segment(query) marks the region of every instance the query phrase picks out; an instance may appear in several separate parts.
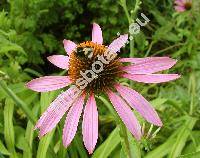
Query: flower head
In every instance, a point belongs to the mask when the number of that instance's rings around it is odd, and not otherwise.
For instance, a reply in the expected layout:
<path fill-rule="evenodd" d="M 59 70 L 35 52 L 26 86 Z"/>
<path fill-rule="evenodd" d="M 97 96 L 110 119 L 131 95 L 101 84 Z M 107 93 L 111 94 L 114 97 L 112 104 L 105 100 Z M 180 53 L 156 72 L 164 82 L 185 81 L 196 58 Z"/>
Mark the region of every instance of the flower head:
<path fill-rule="evenodd" d="M 55 55 L 48 57 L 49 61 L 58 67 L 68 70 L 68 76 L 47 76 L 34 79 L 27 83 L 27 87 L 38 92 L 44 92 L 59 89 L 69 85 L 73 85 L 67 90 L 59 95 L 50 105 L 40 118 L 35 127 L 35 129 L 40 129 L 39 136 L 43 136 L 54 128 L 66 112 L 68 111 L 63 131 L 63 143 L 66 148 L 69 145 L 73 139 L 77 130 L 78 122 L 84 108 L 83 116 L 82 131 L 84 144 L 90 154 L 93 152 L 98 138 L 98 114 L 95 96 L 105 92 L 108 96 L 118 114 L 126 126 L 138 141 L 141 137 L 141 127 L 137 119 L 131 109 L 134 109 L 138 112 L 150 123 L 158 126 L 162 126 L 162 123 L 156 111 L 144 97 L 134 90 L 126 86 L 121 85 L 118 81 L 119 78 L 126 78 L 137 82 L 150 83 L 159 83 L 174 80 L 180 77 L 178 74 L 159 74 L 158 72 L 171 68 L 176 62 L 176 60 L 166 57 L 129 58 L 119 58 L 117 53 L 123 45 L 124 46 L 128 39 L 128 34 L 122 35 L 116 39 L 108 46 L 103 45 L 102 31 L 99 25 L 94 23 L 92 33 L 92 41 L 88 41 L 77 44 L 69 40 L 63 40 L 64 47 L 68 55 Z M 130 63 L 128 65 L 123 63 Z"/>
<path fill-rule="evenodd" d="M 175 0 L 175 10 L 178 12 L 183 12 L 187 10 L 190 10 L 192 7 L 192 0 Z"/>

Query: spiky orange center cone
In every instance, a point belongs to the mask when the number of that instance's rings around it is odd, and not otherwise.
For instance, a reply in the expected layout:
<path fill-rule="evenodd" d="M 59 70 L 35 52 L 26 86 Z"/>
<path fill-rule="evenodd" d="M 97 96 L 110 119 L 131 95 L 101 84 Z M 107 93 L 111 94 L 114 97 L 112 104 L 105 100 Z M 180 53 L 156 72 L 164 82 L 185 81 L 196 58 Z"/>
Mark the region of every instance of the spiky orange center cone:
<path fill-rule="evenodd" d="M 70 78 L 73 82 L 75 85 L 78 80 L 80 81 L 81 78 L 84 78 L 82 74 L 88 70 L 89 70 L 91 73 L 93 69 L 99 70 L 102 69 L 102 71 L 98 73 L 95 73 L 95 77 L 94 78 L 94 74 L 88 73 L 85 75 L 89 78 L 92 78 L 92 81 L 87 83 L 87 85 L 85 88 L 86 91 L 93 91 L 97 93 L 99 93 L 109 89 L 111 89 L 119 75 L 123 73 L 120 69 L 121 63 L 118 59 L 117 57 L 112 60 L 107 64 L 101 62 L 99 56 L 103 56 L 105 60 L 106 58 L 104 55 L 107 49 L 107 47 L 103 45 L 97 44 L 90 41 L 85 41 L 87 42 L 80 43 L 75 50 L 71 53 L 69 63 L 69 68 L 68 73 Z M 101 64 L 96 64 L 94 67 L 94 63 L 98 61 L 99 62 L 103 63 Z"/>

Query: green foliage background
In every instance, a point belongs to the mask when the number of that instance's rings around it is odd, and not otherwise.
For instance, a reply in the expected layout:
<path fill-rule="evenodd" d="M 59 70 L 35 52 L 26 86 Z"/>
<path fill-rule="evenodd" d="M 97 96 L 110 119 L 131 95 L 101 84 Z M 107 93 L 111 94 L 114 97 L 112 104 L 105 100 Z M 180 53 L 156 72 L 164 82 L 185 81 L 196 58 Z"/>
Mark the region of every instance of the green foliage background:
<path fill-rule="evenodd" d="M 85 158 L 89 157 L 98 158 L 122 158 L 126 157 L 133 158 L 177 158 L 200 158 L 200 152 L 200 60 L 200 7 L 198 0 L 193 0 L 192 9 L 182 13 L 175 12 L 172 0 L 142 0 L 140 5 L 139 0 L 103 0 L 99 1 L 91 0 L 0 0 L 0 157 L 5 158 Z M 181 79 L 169 83 L 148 85 L 135 83 L 124 80 L 123 82 L 130 85 L 148 99 L 157 110 L 163 121 L 164 125 L 157 135 L 153 138 L 147 134 L 151 126 L 139 117 L 141 124 L 145 124 L 145 134 L 141 142 L 136 142 L 129 132 L 125 130 L 128 135 L 124 135 L 121 128 L 112 113 L 108 110 L 106 105 L 110 104 L 104 96 L 96 98 L 98 106 L 99 116 L 99 137 L 97 146 L 93 155 L 89 156 L 84 147 L 82 141 L 81 128 L 79 128 L 75 138 L 71 145 L 66 150 L 62 144 L 62 130 L 64 122 L 64 117 L 56 128 L 46 136 L 39 140 L 37 131 L 33 131 L 34 123 L 52 100 L 59 94 L 59 91 L 40 94 L 26 89 L 24 85 L 27 81 L 40 76 L 66 73 L 49 64 L 46 57 L 55 54 L 65 54 L 62 42 L 64 38 L 72 40 L 78 43 L 87 40 L 91 40 L 91 24 L 95 22 L 102 26 L 104 39 L 104 43 L 108 44 L 117 37 L 117 32 L 123 34 L 128 32 L 129 24 L 137 18 L 141 18 L 140 13 L 144 13 L 151 21 L 146 26 L 141 28 L 140 34 L 136 35 L 130 45 L 122 49 L 121 56 L 127 57 L 168 56 L 178 59 L 177 65 L 167 72 L 178 73 L 182 75 Z M 153 127 L 151 133 L 155 132 L 158 127 Z M 128 143 L 123 141 L 128 139 Z M 129 13 L 130 17 L 125 13 Z"/>

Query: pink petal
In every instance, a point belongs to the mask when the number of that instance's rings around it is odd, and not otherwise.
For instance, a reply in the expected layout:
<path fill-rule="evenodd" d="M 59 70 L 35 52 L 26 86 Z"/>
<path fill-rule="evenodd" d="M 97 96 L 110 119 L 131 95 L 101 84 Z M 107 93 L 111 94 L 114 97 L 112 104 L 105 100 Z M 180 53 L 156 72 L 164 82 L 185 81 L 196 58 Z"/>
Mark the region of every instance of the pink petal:
<path fill-rule="evenodd" d="M 119 61 L 122 62 L 128 62 L 136 64 L 144 62 L 150 62 L 156 60 L 164 60 L 169 58 L 167 57 L 148 57 L 144 58 L 120 58 Z"/>
<path fill-rule="evenodd" d="M 150 104 L 144 97 L 134 90 L 125 86 L 120 85 L 116 85 L 115 87 L 122 97 L 126 100 L 129 105 L 137 111 L 149 122 L 153 124 L 158 126 L 162 126 L 162 123 L 157 113 L 153 107 Z"/>
<path fill-rule="evenodd" d="M 66 51 L 69 56 L 70 56 L 70 55 L 76 47 L 76 44 L 73 42 L 69 40 L 64 39 L 63 42 L 65 51 Z"/>
<path fill-rule="evenodd" d="M 181 76 L 177 74 L 145 74 L 147 75 L 139 74 L 124 74 L 121 76 L 129 79 L 132 80 L 139 82 L 148 83 L 159 83 L 166 82 L 177 79 Z"/>
<path fill-rule="evenodd" d="M 40 92 L 46 92 L 55 90 L 68 86 L 70 84 L 71 84 L 70 78 L 67 76 L 45 76 L 43 77 L 37 78 L 32 80 L 26 84 L 27 88 L 28 88 L 35 91 Z"/>
<path fill-rule="evenodd" d="M 81 95 L 72 106 L 69 112 L 68 112 L 64 127 L 63 132 L 63 143 L 66 148 L 69 144 L 70 144 L 74 137 L 77 130 L 77 126 L 78 126 L 79 119 L 81 115 L 83 107 L 85 95 Z"/>
<path fill-rule="evenodd" d="M 93 23 L 92 36 L 92 42 L 99 44 L 102 44 L 103 42 L 102 30 L 101 29 L 99 25 L 95 23 Z"/>
<path fill-rule="evenodd" d="M 123 70 L 129 73 L 134 74 L 148 74 L 158 72 L 164 70 L 166 70 L 172 67 L 177 61 L 173 59 L 166 57 L 162 57 L 164 58 L 153 58 L 149 60 L 145 60 L 142 62 L 136 63 L 138 64 L 130 65 L 122 67 L 122 71 Z"/>
<path fill-rule="evenodd" d="M 110 92 L 107 93 L 109 97 L 109 98 L 118 114 L 121 118 L 124 123 L 129 130 L 134 136 L 138 141 L 141 137 L 141 127 L 134 114 L 128 106 L 123 99 L 114 93 L 110 91 Z"/>
<path fill-rule="evenodd" d="M 83 121 L 82 128 L 83 138 L 84 144 L 90 155 L 91 154 L 92 154 L 94 149 L 97 142 L 98 136 L 98 113 L 94 96 L 94 94 L 91 94 L 87 102 L 84 110 Z"/>
<path fill-rule="evenodd" d="M 74 93 L 75 91 L 73 87 L 72 87 L 69 89 L 65 92 L 64 92 L 58 96 L 50 105 L 47 109 L 42 115 L 36 124 L 34 128 L 35 131 L 36 129 L 41 127 L 43 122 L 48 115 L 49 111 L 51 111 L 55 108 L 56 108 L 57 105 L 52 103 L 54 103 L 54 101 L 56 101 L 59 97 L 60 96 L 62 96 L 59 98 L 63 99 L 61 97 L 64 96 L 65 95 L 68 99 L 68 97 L 73 98 L 74 95 L 75 97 Z"/>
<path fill-rule="evenodd" d="M 69 108 L 76 98 L 73 98 L 74 92 L 75 94 L 74 88 L 71 88 L 66 91 L 60 94 L 50 105 L 47 109 L 42 115 L 37 123 L 35 127 L 35 129 L 39 128 L 40 130 L 39 137 L 41 137 L 53 129 L 57 124 L 65 113 Z"/>
<path fill-rule="evenodd" d="M 186 10 L 184 6 L 175 6 L 175 10 L 178 12 L 184 12 Z"/>
<path fill-rule="evenodd" d="M 51 62 L 51 63 L 60 68 L 64 69 L 68 69 L 68 67 L 69 57 L 62 55 L 53 55 L 46 58 Z"/>
<path fill-rule="evenodd" d="M 175 0 L 175 2 L 174 3 L 180 6 L 184 6 L 185 1 L 183 0 Z"/>
<path fill-rule="evenodd" d="M 125 46 L 126 43 L 128 39 L 128 34 L 124 34 L 126 35 L 120 35 L 120 37 L 119 37 L 112 42 L 108 47 L 108 49 L 111 53 L 115 53 L 119 51 L 121 47 Z"/>

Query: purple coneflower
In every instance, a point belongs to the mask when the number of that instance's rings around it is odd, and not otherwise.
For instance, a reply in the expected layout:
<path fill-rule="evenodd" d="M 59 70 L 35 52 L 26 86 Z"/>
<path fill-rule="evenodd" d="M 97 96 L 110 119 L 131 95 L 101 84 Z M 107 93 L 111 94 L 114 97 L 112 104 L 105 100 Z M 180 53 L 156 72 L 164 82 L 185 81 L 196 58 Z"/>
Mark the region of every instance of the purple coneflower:
<path fill-rule="evenodd" d="M 166 57 L 129 58 L 120 58 L 116 56 L 121 47 L 124 46 L 128 39 L 128 34 L 122 35 L 116 39 L 108 46 L 103 45 L 102 31 L 99 25 L 94 23 L 92 33 L 92 40 L 77 44 L 69 40 L 64 40 L 63 43 L 68 56 L 60 55 L 55 55 L 48 57 L 48 60 L 55 65 L 60 68 L 68 70 L 68 76 L 46 76 L 35 79 L 27 83 L 27 87 L 38 92 L 46 92 L 62 88 L 71 85 L 75 85 L 77 86 L 72 86 L 67 90 L 59 95 L 50 105 L 40 118 L 35 127 L 40 129 L 39 136 L 43 136 L 54 128 L 67 111 L 67 115 L 63 131 L 63 143 L 66 148 L 69 145 L 73 139 L 77 130 L 79 119 L 84 108 L 82 128 L 82 132 L 84 144 L 90 154 L 93 153 L 98 137 L 98 113 L 94 95 L 98 95 L 101 93 L 107 94 L 115 109 L 128 129 L 138 141 L 141 137 L 141 127 L 137 119 L 131 109 L 134 109 L 141 114 L 142 117 L 152 124 L 158 126 L 162 126 L 162 123 L 156 111 L 144 97 L 134 90 L 126 86 L 121 85 L 118 81 L 119 78 L 126 78 L 134 81 L 146 83 L 159 83 L 174 80 L 180 77 L 178 74 L 158 74 L 157 72 L 171 68 L 176 62 L 176 60 Z"/>
<path fill-rule="evenodd" d="M 178 12 L 183 12 L 187 10 L 190 10 L 192 7 L 192 0 L 175 0 L 175 10 Z"/>

